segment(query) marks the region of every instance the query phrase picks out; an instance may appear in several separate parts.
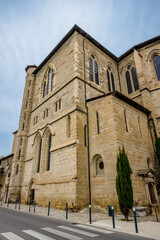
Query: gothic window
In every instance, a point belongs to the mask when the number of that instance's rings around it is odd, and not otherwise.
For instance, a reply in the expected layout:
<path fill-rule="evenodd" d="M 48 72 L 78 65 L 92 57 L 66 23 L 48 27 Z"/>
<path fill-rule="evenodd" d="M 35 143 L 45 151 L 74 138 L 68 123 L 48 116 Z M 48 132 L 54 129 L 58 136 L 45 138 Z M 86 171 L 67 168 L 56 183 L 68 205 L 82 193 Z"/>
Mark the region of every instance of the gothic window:
<path fill-rule="evenodd" d="M 39 149 L 38 156 L 38 160 L 37 173 L 41 172 L 40 171 L 40 167 L 41 155 L 41 154 L 42 140 L 40 138 L 39 145 Z"/>
<path fill-rule="evenodd" d="M 50 91 L 54 90 L 53 89 L 54 83 L 54 69 L 52 68 L 48 68 L 48 69 L 45 75 L 45 78 L 43 86 L 43 98 L 50 93 Z"/>
<path fill-rule="evenodd" d="M 61 107 L 61 99 L 59 99 L 55 104 L 55 111 L 57 112 L 59 108 L 60 111 Z"/>
<path fill-rule="evenodd" d="M 160 81 L 160 56 L 156 55 L 153 57 L 153 61 L 156 73 L 158 81 Z"/>
<path fill-rule="evenodd" d="M 50 169 L 50 158 L 51 152 L 50 154 L 51 145 L 51 141 L 52 137 L 50 133 L 49 139 L 48 152 L 48 158 L 47 167 L 47 171 L 51 170 Z"/>
<path fill-rule="evenodd" d="M 108 87 L 108 91 L 110 92 L 115 90 L 114 76 L 113 75 L 112 71 L 110 67 L 108 67 L 107 72 Z"/>
<path fill-rule="evenodd" d="M 94 82 L 98 85 L 99 85 L 99 81 L 98 66 L 96 59 L 95 61 L 95 57 L 96 56 L 92 55 L 91 56 L 89 59 L 89 75 L 90 81 Z"/>
<path fill-rule="evenodd" d="M 128 95 L 129 94 L 133 92 L 133 88 L 135 91 L 139 89 L 139 84 L 137 76 L 136 69 L 130 65 L 127 67 L 126 76 L 126 82 L 128 91 Z"/>

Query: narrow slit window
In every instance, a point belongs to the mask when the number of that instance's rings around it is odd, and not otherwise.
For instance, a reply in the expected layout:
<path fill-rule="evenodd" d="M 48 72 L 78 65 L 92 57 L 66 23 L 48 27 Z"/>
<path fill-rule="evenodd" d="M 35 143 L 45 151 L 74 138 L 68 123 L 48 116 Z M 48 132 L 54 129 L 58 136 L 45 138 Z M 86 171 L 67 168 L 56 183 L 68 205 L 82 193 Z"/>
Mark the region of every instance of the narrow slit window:
<path fill-rule="evenodd" d="M 71 135 L 71 120 L 70 116 L 71 115 L 67 116 L 67 121 L 66 128 L 66 132 L 67 134 L 66 133 L 68 139 Z"/>
<path fill-rule="evenodd" d="M 99 134 L 100 133 L 99 122 L 99 116 L 98 112 L 96 112 L 96 116 L 97 124 L 97 133 Z"/>
<path fill-rule="evenodd" d="M 61 109 L 61 98 L 59 101 L 59 109 Z"/>
<path fill-rule="evenodd" d="M 84 129 L 84 146 L 87 146 L 87 132 L 86 129 L 87 131 L 87 126 L 85 124 Z"/>
<path fill-rule="evenodd" d="M 53 90 L 54 78 L 54 70 L 52 68 L 52 73 L 51 86 L 51 92 Z"/>
<path fill-rule="evenodd" d="M 22 128 L 23 131 L 25 127 L 25 123 L 23 123 Z"/>
<path fill-rule="evenodd" d="M 16 176 L 18 173 L 19 169 L 19 165 L 17 163 L 16 170 Z"/>
<path fill-rule="evenodd" d="M 40 140 L 39 147 L 38 161 L 38 164 L 37 173 L 41 172 L 40 171 L 40 166 L 41 156 L 41 152 L 42 140 Z"/>
<path fill-rule="evenodd" d="M 138 120 L 139 130 L 140 136 L 142 139 L 142 134 L 141 130 L 140 119 L 138 115 Z"/>
<path fill-rule="evenodd" d="M 20 140 L 20 145 L 22 145 L 23 140 L 22 136 Z"/>
<path fill-rule="evenodd" d="M 112 90 L 115 91 L 115 90 L 114 77 L 112 72 L 111 71 L 111 76 L 112 86 Z"/>
<path fill-rule="evenodd" d="M 52 137 L 50 133 L 49 140 L 48 153 L 48 157 L 47 170 L 48 172 L 50 169 L 50 163 L 51 151 L 50 153 L 51 147 L 51 141 Z"/>
<path fill-rule="evenodd" d="M 29 80 L 29 88 L 31 85 L 31 80 Z"/>
<path fill-rule="evenodd" d="M 26 113 L 24 113 L 24 121 L 26 118 Z"/>
<path fill-rule="evenodd" d="M 28 89 L 27 96 L 28 98 L 29 96 L 30 91 Z"/>
<path fill-rule="evenodd" d="M 108 90 L 109 92 L 114 91 L 115 91 L 115 85 L 114 78 L 111 67 L 108 66 L 107 73 L 108 86 Z"/>
<path fill-rule="evenodd" d="M 127 117 L 126 116 L 126 110 L 124 110 L 124 114 L 125 126 L 126 132 L 128 132 Z"/>
<path fill-rule="evenodd" d="M 21 149 L 19 149 L 18 156 L 18 161 L 20 159 L 21 155 Z"/>

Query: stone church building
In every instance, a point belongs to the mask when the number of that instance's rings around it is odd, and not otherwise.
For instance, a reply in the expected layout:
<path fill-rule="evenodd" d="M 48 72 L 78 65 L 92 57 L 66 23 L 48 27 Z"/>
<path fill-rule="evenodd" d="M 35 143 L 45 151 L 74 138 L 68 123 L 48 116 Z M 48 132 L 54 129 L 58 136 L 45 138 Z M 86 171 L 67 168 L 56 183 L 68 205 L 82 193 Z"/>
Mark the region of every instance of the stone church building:
<path fill-rule="evenodd" d="M 160 136 L 160 36 L 154 38 L 133 47 L 118 58 L 79 27 L 75 25 L 49 54 L 38 67 L 34 65 L 27 65 L 26 70 L 26 77 L 18 130 L 15 139 L 14 153 L 7 193 L 4 180 L 1 189 L 1 197 L 6 198 L 14 202 L 20 198 L 22 203 L 28 203 L 34 199 L 38 205 L 45 206 L 51 201 L 51 207 L 64 208 L 67 201 L 70 208 L 80 209 L 87 205 L 90 199 L 92 203 L 105 207 L 109 205 L 118 206 L 118 199 L 116 191 L 116 170 L 117 154 L 119 147 L 124 146 L 132 169 L 132 180 L 135 205 L 144 206 L 151 204 L 159 204 L 159 200 L 156 185 L 157 177 L 159 173 L 158 163 L 155 154 L 155 138 Z"/>

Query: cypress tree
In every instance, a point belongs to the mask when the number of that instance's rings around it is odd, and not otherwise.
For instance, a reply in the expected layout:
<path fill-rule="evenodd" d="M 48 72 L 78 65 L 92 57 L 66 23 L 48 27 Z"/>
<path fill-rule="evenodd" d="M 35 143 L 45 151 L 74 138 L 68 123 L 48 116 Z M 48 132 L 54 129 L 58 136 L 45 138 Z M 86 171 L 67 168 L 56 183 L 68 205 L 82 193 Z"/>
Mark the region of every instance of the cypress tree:
<path fill-rule="evenodd" d="M 121 151 L 120 147 L 117 156 L 117 164 L 116 166 L 117 170 L 116 185 L 117 195 L 118 193 L 119 206 L 122 213 L 124 215 L 126 220 L 128 220 L 129 210 L 130 209 L 132 208 L 133 204 L 133 195 L 132 182 L 130 176 L 132 174 L 132 170 L 129 164 L 128 158 L 126 153 L 125 152 L 124 145 Z"/>

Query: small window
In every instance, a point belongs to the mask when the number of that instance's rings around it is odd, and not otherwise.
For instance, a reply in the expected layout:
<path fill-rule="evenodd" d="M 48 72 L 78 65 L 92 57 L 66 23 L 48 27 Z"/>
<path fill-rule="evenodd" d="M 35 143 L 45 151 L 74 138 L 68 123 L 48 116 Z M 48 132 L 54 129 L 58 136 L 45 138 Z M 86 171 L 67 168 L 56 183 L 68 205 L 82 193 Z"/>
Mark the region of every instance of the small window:
<path fill-rule="evenodd" d="M 55 110 L 57 113 L 58 108 L 57 104 L 58 105 L 57 101 L 55 104 Z"/>
<path fill-rule="evenodd" d="M 100 133 L 99 124 L 99 116 L 98 112 L 96 112 L 96 116 L 97 124 L 97 133 L 99 134 Z"/>
<path fill-rule="evenodd" d="M 128 131 L 127 118 L 126 115 L 126 110 L 124 110 L 124 115 L 125 125 L 125 129 L 127 133 Z"/>
<path fill-rule="evenodd" d="M 40 171 L 40 167 L 41 155 L 42 139 L 41 141 L 40 139 L 39 145 L 39 149 L 38 158 L 38 162 L 37 173 L 41 172 Z"/>
<path fill-rule="evenodd" d="M 160 56 L 156 55 L 153 57 L 153 61 L 156 73 L 158 81 L 160 81 Z"/>
<path fill-rule="evenodd" d="M 26 118 L 26 113 L 24 113 L 24 121 Z"/>
<path fill-rule="evenodd" d="M 69 138 L 71 135 L 71 119 L 69 114 L 67 117 L 66 131 L 66 135 L 68 135 L 65 137 Z"/>
<path fill-rule="evenodd" d="M 61 109 L 61 98 L 59 101 L 59 109 Z"/>
<path fill-rule="evenodd" d="M 87 132 L 86 129 L 87 131 L 87 126 L 85 124 L 84 129 L 84 146 L 87 146 Z"/>
<path fill-rule="evenodd" d="M 50 84 L 50 80 L 51 70 L 50 68 L 48 72 L 48 76 L 47 89 L 47 95 L 49 92 Z"/>
<path fill-rule="evenodd" d="M 29 96 L 30 91 L 28 89 L 27 96 L 28 98 Z"/>
<path fill-rule="evenodd" d="M 43 113 L 43 119 L 45 119 L 45 110 Z"/>
<path fill-rule="evenodd" d="M 31 85 L 31 80 L 29 80 L 29 88 Z"/>
<path fill-rule="evenodd" d="M 25 123 L 23 123 L 22 128 L 23 131 L 25 127 Z"/>
<path fill-rule="evenodd" d="M 26 101 L 26 109 L 28 106 L 28 101 Z"/>
<path fill-rule="evenodd" d="M 18 161 L 20 159 L 21 155 L 21 149 L 19 149 L 18 156 Z"/>
<path fill-rule="evenodd" d="M 93 81 L 93 63 L 91 58 L 89 58 L 89 63 L 90 77 L 90 81 L 94 82 Z"/>
<path fill-rule="evenodd" d="M 19 169 L 19 165 L 17 163 L 16 170 L 16 176 L 18 173 Z"/>
<path fill-rule="evenodd" d="M 46 119 L 48 116 L 48 109 L 46 109 Z"/>
<path fill-rule="evenodd" d="M 54 70 L 52 68 L 52 72 L 51 85 L 51 92 L 53 90 L 54 80 Z"/>
<path fill-rule="evenodd" d="M 141 130 L 140 119 L 138 115 L 138 120 L 139 130 L 140 136 L 142 139 L 142 134 Z"/>

